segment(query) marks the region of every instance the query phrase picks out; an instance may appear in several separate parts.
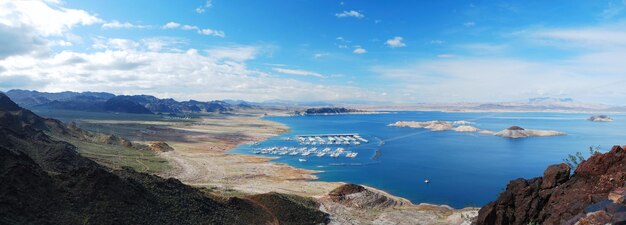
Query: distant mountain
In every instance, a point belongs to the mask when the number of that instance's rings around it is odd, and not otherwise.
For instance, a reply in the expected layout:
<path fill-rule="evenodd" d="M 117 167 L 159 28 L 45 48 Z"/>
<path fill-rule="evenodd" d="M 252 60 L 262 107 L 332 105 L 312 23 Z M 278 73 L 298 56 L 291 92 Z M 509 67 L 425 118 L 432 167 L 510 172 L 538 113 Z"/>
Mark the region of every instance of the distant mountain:
<path fill-rule="evenodd" d="M 236 104 L 230 104 L 224 101 L 212 101 L 204 102 L 192 100 L 180 102 L 170 98 L 166 99 L 161 99 L 148 95 L 123 95 L 117 96 L 113 94 L 101 92 L 68 92 L 52 93 L 22 90 L 10 90 L 6 94 L 13 100 L 23 107 L 30 108 L 86 111 L 103 112 L 138 113 L 138 114 L 161 113 L 222 113 L 231 111 L 235 109 L 243 109 L 257 107 L 251 103 L 241 101 Z"/>
<path fill-rule="evenodd" d="M 106 101 L 103 106 L 104 111 L 117 112 L 127 113 L 142 114 L 150 114 L 153 113 L 142 105 L 132 101 L 125 99 L 122 97 L 115 97 Z"/>
<path fill-rule="evenodd" d="M 69 128 L 57 120 L 43 118 L 17 105 L 4 94 L 0 92 L 0 185 L 0 224 L 323 224 L 328 223 L 329 215 L 321 211 L 312 199 L 275 193 L 237 197 L 228 197 L 202 189 L 188 186 L 173 178 L 165 179 L 158 176 L 137 172 L 129 168 L 117 169 L 110 169 L 80 155 L 76 146 L 47 136 L 49 131 L 57 135 L 68 135 L 63 132 Z"/>

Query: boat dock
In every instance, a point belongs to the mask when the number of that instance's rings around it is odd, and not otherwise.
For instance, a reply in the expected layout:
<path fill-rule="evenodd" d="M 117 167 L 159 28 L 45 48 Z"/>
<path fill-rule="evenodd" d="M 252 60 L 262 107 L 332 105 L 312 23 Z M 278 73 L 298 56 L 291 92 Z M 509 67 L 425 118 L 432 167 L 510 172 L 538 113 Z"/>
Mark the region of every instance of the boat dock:
<path fill-rule="evenodd" d="M 319 134 L 301 135 L 297 135 L 295 139 L 302 145 L 359 145 L 362 143 L 368 143 L 368 140 L 362 137 L 357 133 L 350 134 Z"/>
<path fill-rule="evenodd" d="M 327 156 L 335 158 L 342 156 L 349 158 L 357 158 L 358 153 L 350 151 L 346 151 L 344 148 L 340 147 L 334 149 L 327 147 L 323 149 L 319 149 L 315 147 L 311 148 L 304 147 L 300 148 L 290 147 L 267 147 L 269 148 L 254 149 L 251 153 L 258 154 L 263 154 L 285 156 L 299 156 L 303 157 L 310 156 L 324 157 Z"/>

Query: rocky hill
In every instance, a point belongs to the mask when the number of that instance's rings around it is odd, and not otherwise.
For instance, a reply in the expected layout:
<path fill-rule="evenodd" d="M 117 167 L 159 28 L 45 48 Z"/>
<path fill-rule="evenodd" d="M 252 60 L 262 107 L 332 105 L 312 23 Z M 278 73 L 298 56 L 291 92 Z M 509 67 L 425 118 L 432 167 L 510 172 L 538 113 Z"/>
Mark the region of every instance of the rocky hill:
<path fill-rule="evenodd" d="M 614 146 L 610 152 L 602 154 L 598 153 L 579 164 L 574 173 L 570 177 L 570 168 L 564 164 L 552 165 L 545 170 L 544 176 L 526 180 L 521 178 L 511 181 L 507 186 L 505 191 L 500 194 L 497 200 L 488 204 L 481 209 L 477 220 L 477 224 L 515 224 L 524 225 L 533 223 L 538 224 L 626 224 L 626 204 L 624 200 L 626 193 L 626 150 L 619 146 Z"/>
<path fill-rule="evenodd" d="M 131 169 L 112 170 L 81 156 L 75 146 L 52 138 L 45 133 L 52 132 L 60 134 L 72 131 L 58 121 L 42 118 L 12 102 L 6 95 L 0 93 L 0 184 L 0 224 L 319 224 L 328 222 L 328 215 L 317 210 L 308 198 L 291 198 L 275 193 L 248 196 L 240 198 L 227 198 L 208 191 L 187 186 L 175 179 L 165 179 L 155 176 L 136 172 Z"/>

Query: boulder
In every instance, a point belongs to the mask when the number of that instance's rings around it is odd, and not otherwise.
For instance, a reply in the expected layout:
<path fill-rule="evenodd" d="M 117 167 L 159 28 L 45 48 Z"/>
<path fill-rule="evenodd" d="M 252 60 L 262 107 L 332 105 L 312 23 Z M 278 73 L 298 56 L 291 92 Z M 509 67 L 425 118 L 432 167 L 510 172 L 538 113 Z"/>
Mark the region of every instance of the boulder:
<path fill-rule="evenodd" d="M 544 172 L 543 180 L 541 186 L 542 189 L 546 189 L 555 187 L 565 182 L 569 179 L 570 173 L 570 169 L 566 164 L 562 163 L 560 164 L 552 165 L 547 168 Z"/>

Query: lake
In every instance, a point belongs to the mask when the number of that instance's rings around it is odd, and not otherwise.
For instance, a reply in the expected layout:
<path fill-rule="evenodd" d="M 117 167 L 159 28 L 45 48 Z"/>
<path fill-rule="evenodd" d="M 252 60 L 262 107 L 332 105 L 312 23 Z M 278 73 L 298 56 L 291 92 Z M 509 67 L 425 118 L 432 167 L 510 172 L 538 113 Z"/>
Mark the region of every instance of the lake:
<path fill-rule="evenodd" d="M 368 185 L 408 199 L 415 203 L 445 204 L 457 208 L 469 206 L 481 206 L 496 199 L 497 195 L 504 189 L 509 181 L 516 178 L 530 178 L 540 176 L 548 165 L 560 163 L 570 154 L 581 152 L 587 156 L 589 152 L 589 146 L 599 146 L 602 152 L 608 151 L 613 145 L 626 144 L 626 115 L 611 115 L 615 122 L 592 122 L 586 120 L 591 114 L 557 113 L 457 113 L 435 112 L 391 112 L 386 114 L 361 114 L 318 116 L 266 117 L 265 119 L 285 124 L 290 127 L 291 132 L 271 138 L 255 146 L 241 145 L 230 152 L 240 154 L 252 154 L 253 149 L 277 146 L 302 147 L 293 137 L 302 134 L 357 133 L 370 142 L 355 146 L 339 146 L 360 154 L 355 158 L 338 157 L 338 158 L 310 156 L 306 157 L 283 155 L 273 161 L 291 165 L 296 167 L 324 171 L 318 174 L 321 181 L 338 181 Z M 484 130 L 499 131 L 515 125 L 528 129 L 554 130 L 567 133 L 567 136 L 535 137 L 512 139 L 477 133 L 463 133 L 451 131 L 432 131 L 425 129 L 391 127 L 386 125 L 403 120 L 414 121 L 427 121 L 432 120 L 451 121 L 464 120 L 475 122 L 474 126 Z M 324 148 L 323 144 L 309 147 Z M 299 162 L 300 158 L 305 158 L 307 162 Z M 427 178 L 431 183 L 424 183 Z"/>

